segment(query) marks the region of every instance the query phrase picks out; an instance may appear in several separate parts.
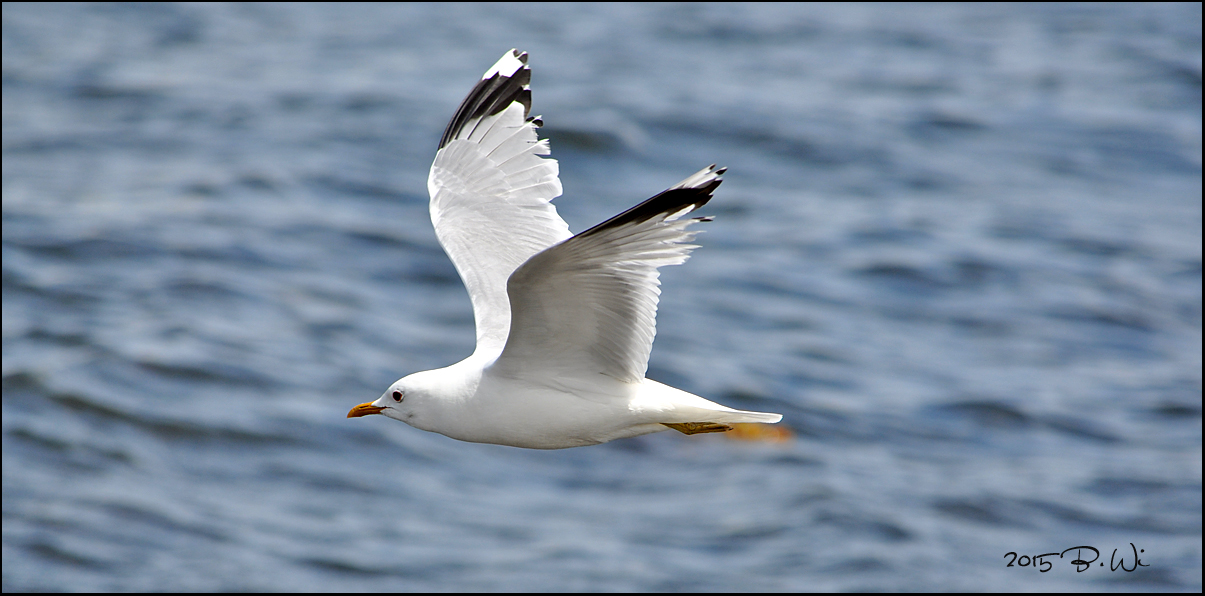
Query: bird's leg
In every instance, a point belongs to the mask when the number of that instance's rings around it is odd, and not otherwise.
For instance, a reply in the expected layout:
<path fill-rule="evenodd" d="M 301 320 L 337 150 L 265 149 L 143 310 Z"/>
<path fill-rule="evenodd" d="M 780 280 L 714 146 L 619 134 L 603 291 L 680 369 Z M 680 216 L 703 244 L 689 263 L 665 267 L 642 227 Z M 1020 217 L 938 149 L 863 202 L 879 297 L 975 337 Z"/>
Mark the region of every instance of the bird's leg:
<path fill-rule="evenodd" d="M 662 423 L 663 425 L 688 435 L 701 433 L 722 432 L 733 430 L 732 426 L 717 423 L 703 422 L 692 422 L 688 423 Z"/>

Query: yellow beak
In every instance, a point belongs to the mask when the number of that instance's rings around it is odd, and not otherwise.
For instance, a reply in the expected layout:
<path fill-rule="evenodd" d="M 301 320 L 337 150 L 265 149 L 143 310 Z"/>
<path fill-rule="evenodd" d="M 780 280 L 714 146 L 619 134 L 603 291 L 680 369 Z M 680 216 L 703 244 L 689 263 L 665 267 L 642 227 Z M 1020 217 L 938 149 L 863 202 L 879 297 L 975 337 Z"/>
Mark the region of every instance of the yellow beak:
<path fill-rule="evenodd" d="M 385 407 L 380 407 L 372 405 L 372 403 L 365 403 L 356 406 L 349 411 L 347 415 L 348 418 L 356 417 L 360 417 L 368 415 L 377 414 L 386 409 Z"/>

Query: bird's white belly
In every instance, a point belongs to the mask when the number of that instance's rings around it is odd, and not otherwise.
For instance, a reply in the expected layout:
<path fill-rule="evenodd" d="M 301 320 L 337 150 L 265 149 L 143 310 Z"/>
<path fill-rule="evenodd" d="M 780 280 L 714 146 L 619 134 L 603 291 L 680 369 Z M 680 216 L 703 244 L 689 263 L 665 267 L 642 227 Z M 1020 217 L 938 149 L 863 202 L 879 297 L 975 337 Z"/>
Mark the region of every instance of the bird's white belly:
<path fill-rule="evenodd" d="M 501 444 L 528 448 L 555 449 L 590 445 L 667 429 L 629 406 L 630 398 L 619 391 L 620 396 L 591 392 L 585 395 L 507 379 L 483 379 L 471 401 L 472 407 L 458 408 L 458 415 L 437 431 L 452 438 L 466 441 Z M 617 393 L 612 383 L 609 393 Z"/>

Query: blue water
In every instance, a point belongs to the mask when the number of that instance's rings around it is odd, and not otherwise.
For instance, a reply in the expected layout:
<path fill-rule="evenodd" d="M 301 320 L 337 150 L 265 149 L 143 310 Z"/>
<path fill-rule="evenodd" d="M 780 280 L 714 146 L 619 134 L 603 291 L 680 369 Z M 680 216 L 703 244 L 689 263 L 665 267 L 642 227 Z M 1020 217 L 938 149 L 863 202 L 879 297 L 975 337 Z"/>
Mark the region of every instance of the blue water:
<path fill-rule="evenodd" d="M 3 590 L 14 590 L 1030 590 L 1164 590 L 1202 590 L 1202 202 L 1201 9 L 1199 5 L 469 5 L 5 5 L 3 9 Z M 512 46 L 531 53 L 535 113 L 543 114 L 566 191 L 557 206 L 574 231 L 586 229 L 714 162 L 730 167 L 691 262 L 663 270 L 663 294 L 649 376 L 735 407 L 783 413 L 795 440 L 778 444 L 666 433 L 552 453 L 457 442 L 379 417 L 346 420 L 345 413 L 407 373 L 453 363 L 473 350 L 470 302 L 429 226 L 425 178 L 444 124 L 478 76 Z M 1104 563 L 1078 574 L 1069 554 L 1043 572 L 1013 559 L 1093 545 Z M 1113 551 L 1133 568 L 1132 542 L 1146 568 L 1109 570 Z"/>

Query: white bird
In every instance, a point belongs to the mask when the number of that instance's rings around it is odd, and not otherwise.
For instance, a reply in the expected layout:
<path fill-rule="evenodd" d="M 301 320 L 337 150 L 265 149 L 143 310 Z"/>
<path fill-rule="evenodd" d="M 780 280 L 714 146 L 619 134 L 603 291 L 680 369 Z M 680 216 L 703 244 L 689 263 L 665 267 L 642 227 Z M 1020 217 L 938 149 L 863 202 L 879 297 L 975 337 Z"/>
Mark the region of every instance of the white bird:
<path fill-rule="evenodd" d="M 528 117 L 531 101 L 527 55 L 512 49 L 488 70 L 463 101 L 444 132 L 429 175 L 430 214 L 438 240 L 454 264 L 471 297 L 478 339 L 473 355 L 448 367 L 411 374 L 393 383 L 378 400 L 353 407 L 348 418 L 380 413 L 420 429 L 467 441 L 546 450 L 591 445 L 673 428 L 687 434 L 732 430 L 731 423 L 777 423 L 782 415 L 732 409 L 644 377 L 653 340 L 659 292 L 658 267 L 684 263 L 693 247 L 691 225 L 711 218 L 679 218 L 709 201 L 725 169 L 709 166 L 669 189 L 575 236 L 550 202 L 562 192 L 557 161 L 540 157 L 550 153 L 547 139 L 538 140 L 539 117 Z"/>

